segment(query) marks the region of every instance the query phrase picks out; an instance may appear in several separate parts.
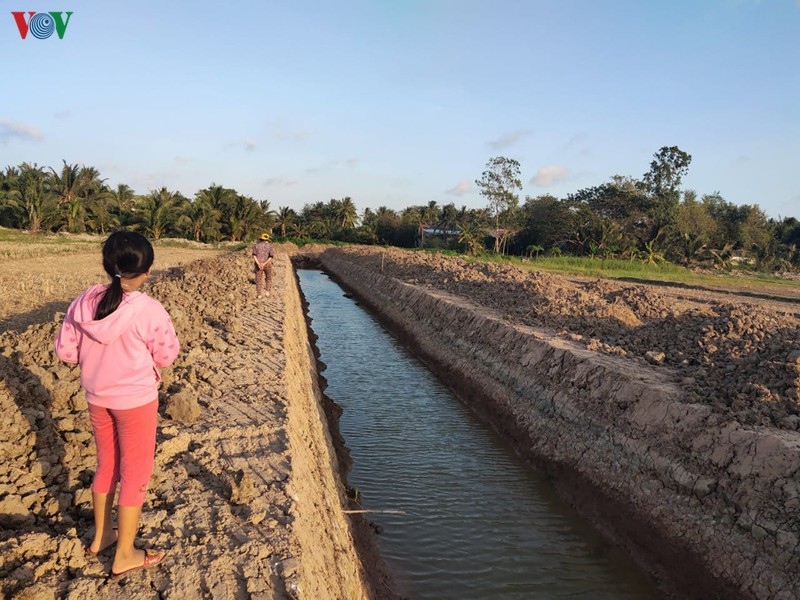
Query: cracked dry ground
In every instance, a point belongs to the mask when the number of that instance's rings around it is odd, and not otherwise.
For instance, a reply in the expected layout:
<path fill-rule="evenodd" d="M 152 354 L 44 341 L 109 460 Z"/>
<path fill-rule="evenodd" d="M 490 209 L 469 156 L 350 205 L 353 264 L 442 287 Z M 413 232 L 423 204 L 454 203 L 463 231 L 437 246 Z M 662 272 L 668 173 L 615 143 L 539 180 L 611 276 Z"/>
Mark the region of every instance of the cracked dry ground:
<path fill-rule="evenodd" d="M 624 357 L 671 371 L 688 393 L 686 401 L 711 405 L 715 412 L 745 424 L 800 431 L 800 289 L 786 289 L 786 298 L 758 297 L 750 291 L 745 295 L 675 287 L 625 283 L 604 279 L 581 281 L 512 266 L 470 262 L 465 260 L 423 253 L 366 249 L 353 252 L 372 259 L 375 268 L 387 276 L 452 293 L 494 310 L 511 322 L 551 330 L 561 336 L 583 344 L 590 350 Z"/>
<path fill-rule="evenodd" d="M 249 257 L 240 252 L 169 268 L 182 260 L 210 254 L 156 249 L 160 277 L 154 278 L 146 292 L 161 301 L 172 316 L 182 344 L 181 356 L 163 375 L 156 467 L 143 513 L 140 545 L 168 550 L 168 557 L 161 568 L 136 574 L 120 582 L 107 580 L 112 555 L 87 560 L 82 551 L 92 532 L 90 483 L 94 467 L 94 448 L 83 393 L 79 391 L 78 369 L 58 363 L 52 350 L 52 339 L 70 299 L 89 284 L 101 280 L 97 256 L 57 257 L 74 276 L 62 298 L 48 297 L 29 304 L 29 310 L 13 312 L 17 302 L 5 306 L 3 331 L 0 335 L 0 432 L 0 590 L 6 598 L 246 598 L 292 598 L 298 575 L 297 550 L 291 534 L 293 504 L 289 490 L 291 469 L 287 445 L 282 318 L 283 300 L 279 293 L 255 303 Z M 276 268 L 276 288 L 284 288 L 287 269 Z M 286 266 L 288 259 L 284 254 L 275 267 Z"/>

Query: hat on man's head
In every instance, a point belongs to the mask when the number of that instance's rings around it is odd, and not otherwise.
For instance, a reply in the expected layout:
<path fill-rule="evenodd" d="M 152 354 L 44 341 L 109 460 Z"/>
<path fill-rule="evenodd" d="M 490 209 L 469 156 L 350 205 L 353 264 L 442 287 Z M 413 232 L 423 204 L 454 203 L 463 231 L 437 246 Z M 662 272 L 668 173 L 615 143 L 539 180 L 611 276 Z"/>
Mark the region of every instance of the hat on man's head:
<path fill-rule="evenodd" d="M 270 235 L 268 232 L 265 232 L 261 234 L 260 239 L 263 241 L 269 241 L 271 236 Z"/>

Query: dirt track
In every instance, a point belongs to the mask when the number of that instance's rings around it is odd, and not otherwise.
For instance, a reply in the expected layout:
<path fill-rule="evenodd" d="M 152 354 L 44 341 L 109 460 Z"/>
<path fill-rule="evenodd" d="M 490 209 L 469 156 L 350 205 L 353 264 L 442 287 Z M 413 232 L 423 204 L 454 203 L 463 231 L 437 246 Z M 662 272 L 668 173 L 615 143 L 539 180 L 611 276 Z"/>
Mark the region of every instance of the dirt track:
<path fill-rule="evenodd" d="M 77 370 L 55 360 L 51 342 L 70 299 L 88 285 L 102 280 L 94 252 L 19 261 L 3 277 L 37 279 L 37 271 L 72 274 L 60 291 L 31 296 L 28 289 L 4 303 L 0 339 L 0 432 L 0 592 L 7 598 L 176 598 L 232 598 L 365 597 L 367 587 L 342 508 L 346 503 L 320 407 L 314 361 L 289 260 L 284 253 L 276 258 L 273 294 L 268 298 L 254 299 L 250 259 L 246 251 L 214 258 L 218 252 L 156 248 L 158 275 L 150 279 L 145 292 L 159 299 L 171 314 L 183 348 L 173 367 L 163 370 L 162 401 L 155 471 L 144 509 L 139 539 L 142 546 L 168 550 L 168 557 L 160 569 L 136 574 L 121 582 L 107 580 L 112 555 L 87 560 L 82 551 L 92 532 L 90 483 L 94 466 L 94 448 Z"/>

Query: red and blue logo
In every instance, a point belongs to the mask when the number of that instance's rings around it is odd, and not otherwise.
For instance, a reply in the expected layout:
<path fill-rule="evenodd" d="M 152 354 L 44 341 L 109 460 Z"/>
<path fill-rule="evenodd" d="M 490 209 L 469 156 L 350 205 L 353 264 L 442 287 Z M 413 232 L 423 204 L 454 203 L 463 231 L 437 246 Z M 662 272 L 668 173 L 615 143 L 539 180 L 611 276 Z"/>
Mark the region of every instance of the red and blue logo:
<path fill-rule="evenodd" d="M 53 32 L 57 33 L 59 39 L 63 39 L 73 11 L 63 12 L 58 12 L 52 11 L 48 12 L 22 11 L 11 11 L 22 39 L 26 39 L 29 33 L 34 37 L 38 39 L 46 39 L 52 36 Z"/>

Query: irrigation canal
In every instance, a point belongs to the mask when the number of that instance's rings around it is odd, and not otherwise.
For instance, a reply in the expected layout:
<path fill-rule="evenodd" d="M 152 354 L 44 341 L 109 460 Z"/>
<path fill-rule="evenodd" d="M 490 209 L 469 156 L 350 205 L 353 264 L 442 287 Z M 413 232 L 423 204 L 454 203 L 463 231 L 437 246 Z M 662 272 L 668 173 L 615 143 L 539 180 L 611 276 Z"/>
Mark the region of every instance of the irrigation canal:
<path fill-rule="evenodd" d="M 477 419 L 440 381 L 322 271 L 300 269 L 298 275 L 308 310 L 328 385 L 325 393 L 343 409 L 339 427 L 354 463 L 347 482 L 359 490 L 364 508 L 373 511 L 369 518 L 382 528 L 376 540 L 401 592 L 414 599 L 493 600 L 574 598 L 648 600 L 661 597 L 652 583 L 623 552 L 610 545 L 559 498 L 548 482 L 501 442 L 492 429 Z"/>

